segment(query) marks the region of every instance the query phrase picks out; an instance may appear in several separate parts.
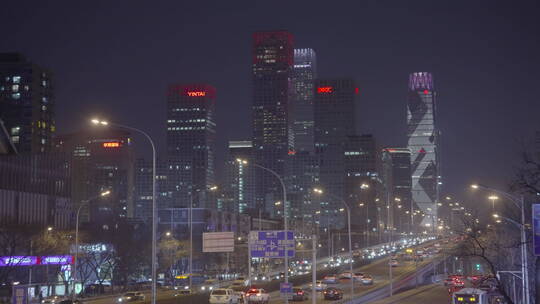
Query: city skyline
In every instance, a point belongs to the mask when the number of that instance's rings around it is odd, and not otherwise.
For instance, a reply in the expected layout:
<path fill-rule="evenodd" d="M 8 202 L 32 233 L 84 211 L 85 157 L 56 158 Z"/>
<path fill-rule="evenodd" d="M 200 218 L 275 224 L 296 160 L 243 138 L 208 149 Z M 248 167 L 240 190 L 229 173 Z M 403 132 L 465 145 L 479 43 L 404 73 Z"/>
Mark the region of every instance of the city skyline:
<path fill-rule="evenodd" d="M 217 124 L 223 126 L 217 140 L 218 157 L 224 160 L 227 140 L 250 139 L 248 128 L 250 121 L 236 118 L 249 115 L 251 102 L 249 69 L 250 37 L 255 30 L 281 28 L 290 30 L 298 39 L 295 47 L 311 47 L 318 53 L 319 77 L 337 76 L 344 74 L 354 76 L 360 85 L 360 133 L 373 133 L 384 146 L 405 146 L 403 127 L 406 122 L 403 113 L 406 109 L 407 74 L 420 70 L 432 71 L 437 80 L 439 91 L 440 127 L 443 132 L 443 165 L 445 192 L 458 192 L 470 181 L 483 180 L 505 187 L 519 161 L 519 142 L 533 136 L 534 109 L 539 106 L 531 101 L 539 94 L 532 81 L 537 73 L 538 60 L 534 56 L 532 62 L 524 59 L 528 53 L 539 48 L 538 41 L 527 39 L 535 34 L 535 23 L 529 18 L 536 7 L 527 1 L 520 7 L 494 2 L 488 7 L 502 17 L 483 11 L 480 5 L 456 1 L 449 5 L 430 6 L 434 22 L 428 27 L 422 27 L 425 1 L 417 1 L 409 7 L 385 7 L 372 4 L 337 6 L 325 12 L 309 9 L 309 14 L 324 21 L 319 25 L 302 23 L 302 16 L 286 16 L 276 23 L 271 22 L 272 9 L 258 19 L 254 17 L 260 8 L 238 4 L 230 6 L 229 15 L 245 16 L 241 20 L 229 24 L 223 23 L 227 35 L 217 36 L 212 26 L 224 19 L 216 13 L 222 8 L 218 5 L 206 12 L 216 18 L 206 26 L 194 28 L 184 25 L 179 33 L 171 35 L 167 22 L 157 22 L 154 29 L 168 29 L 161 34 L 157 30 L 156 39 L 164 46 L 159 63 L 152 60 L 141 51 L 127 53 L 127 48 L 148 43 L 147 35 L 133 36 L 146 32 L 129 18 L 123 26 L 111 24 L 122 14 L 119 7 L 110 7 L 99 24 L 82 32 L 67 28 L 49 41 L 30 41 L 24 37 L 31 35 L 32 22 L 40 22 L 51 29 L 57 29 L 60 24 L 53 20 L 43 23 L 43 19 L 54 11 L 64 17 L 62 22 L 82 25 L 101 6 L 67 7 L 69 13 L 58 13 L 55 5 L 35 8 L 31 22 L 19 25 L 20 35 L 10 35 L 5 41 L 7 48 L 20 51 L 33 61 L 52 70 L 55 76 L 57 101 L 58 133 L 65 133 L 85 126 L 87 116 L 94 114 L 105 114 L 108 118 L 132 124 L 136 122 L 157 138 L 159 151 L 164 154 L 165 135 L 162 127 L 144 120 L 147 115 L 159 119 L 166 114 L 163 105 L 166 85 L 172 82 L 191 82 L 202 80 L 215 86 L 222 97 L 217 104 Z M 131 70 L 134 62 L 143 63 L 138 67 L 153 77 L 130 78 L 124 74 Z M 346 15 L 361 14 L 354 23 L 360 27 L 351 27 L 336 19 L 341 12 Z M 198 51 L 211 59 L 207 64 L 190 63 L 188 57 Z M 324 29 L 332 21 L 342 30 L 345 36 L 336 36 Z M 25 11 L 19 4 L 9 3 L 4 13 L 11 11 L 24 15 Z M 210 46 L 215 43 L 225 46 L 221 56 L 211 55 Z M 127 26 L 134 26 L 133 35 L 113 35 Z M 15 14 L 3 16 L 2 21 L 7 26 L 16 23 Z M 518 37 L 505 27 L 509 23 L 523 29 Z M 448 21 L 462 13 L 461 23 L 447 28 Z M 170 39 L 178 35 L 191 36 L 200 33 L 190 44 L 186 39 Z M 393 33 L 384 23 L 391 20 L 402 27 L 392 27 L 398 34 Z M 508 100 L 513 100 L 514 113 L 505 112 Z M 417 50 L 416 46 L 428 42 L 430 51 Z M 111 33 L 99 38 L 100 44 L 88 44 L 106 31 Z M 103 55 L 99 60 L 91 58 L 91 49 Z M 192 14 L 185 22 L 201 25 Z M 512 58 L 512 64 L 501 63 L 502 55 Z M 134 5 L 134 15 L 142 14 L 142 7 Z M 474 155 L 493 155 L 492 159 L 471 156 L 471 150 Z M 155 12 L 167 5 L 163 5 L 145 9 Z M 143 145 L 135 144 L 136 150 L 148 151 Z M 215 68 L 218 63 L 226 65 L 222 72 Z M 87 84 L 93 84 L 90 91 L 82 93 Z M 174 13 L 174 7 L 169 11 L 160 11 L 164 14 Z M 414 35 L 416 29 L 422 29 L 420 35 Z M 223 168 L 217 168 L 219 175 L 223 175 Z M 506 90 L 512 87 L 528 90 Z M 61 51 L 54 45 L 64 45 Z M 353 35 L 356 28 L 361 36 Z M 469 178 L 463 181 L 462 172 Z M 513 128 L 502 128 L 510 123 Z M 387 14 L 381 15 L 383 8 Z M 81 56 L 90 60 L 80 60 Z"/>

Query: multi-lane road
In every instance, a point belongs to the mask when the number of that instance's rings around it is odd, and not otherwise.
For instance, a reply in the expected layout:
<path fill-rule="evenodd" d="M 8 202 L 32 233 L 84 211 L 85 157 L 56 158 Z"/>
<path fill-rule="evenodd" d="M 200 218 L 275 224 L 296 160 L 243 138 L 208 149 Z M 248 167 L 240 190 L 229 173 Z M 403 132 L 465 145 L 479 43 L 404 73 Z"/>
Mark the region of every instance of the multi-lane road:
<path fill-rule="evenodd" d="M 374 280 L 374 284 L 370 285 L 363 285 L 359 282 L 355 282 L 355 298 L 360 297 L 375 291 L 382 292 L 386 294 L 390 292 L 383 291 L 382 289 L 388 290 L 389 280 L 389 258 L 383 258 L 355 269 L 355 272 L 363 272 L 371 275 Z M 208 303 L 208 294 L 199 294 L 196 299 L 189 297 L 173 297 L 174 291 L 160 291 L 158 295 L 158 303 L 162 304 L 177 303 L 199 303 L 203 304 Z M 411 261 L 400 261 L 398 266 L 392 268 L 393 281 L 396 282 L 401 278 L 414 274 L 417 266 L 419 268 L 431 262 L 431 259 L 426 259 L 417 265 Z M 344 293 L 344 299 L 350 299 L 350 280 L 342 280 L 336 284 L 328 284 L 328 286 L 336 287 L 342 289 Z M 270 303 L 284 303 L 278 291 L 270 292 Z M 93 300 L 85 303 L 94 304 L 112 304 L 111 300 L 116 301 L 110 297 Z M 316 293 L 317 303 L 328 303 L 336 301 L 324 301 L 321 291 Z M 301 285 L 306 291 L 310 292 L 309 283 Z M 143 303 L 149 303 L 149 296 L 147 293 L 147 299 Z M 305 303 L 311 303 L 311 299 L 303 302 Z"/>

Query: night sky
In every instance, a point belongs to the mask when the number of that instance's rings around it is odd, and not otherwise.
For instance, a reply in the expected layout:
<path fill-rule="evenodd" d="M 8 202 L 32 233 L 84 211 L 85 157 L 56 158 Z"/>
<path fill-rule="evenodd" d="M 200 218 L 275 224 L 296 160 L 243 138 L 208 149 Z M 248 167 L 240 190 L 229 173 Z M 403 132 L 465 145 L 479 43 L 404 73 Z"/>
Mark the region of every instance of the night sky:
<path fill-rule="evenodd" d="M 165 153 L 165 128 L 166 86 L 170 83 L 206 82 L 217 87 L 218 165 L 222 162 L 228 140 L 249 139 L 251 135 L 251 33 L 258 30 L 286 29 L 295 34 L 295 47 L 311 47 L 317 52 L 319 77 L 355 77 L 360 89 L 358 112 L 359 133 L 374 133 L 382 146 L 406 146 L 406 100 L 408 73 L 418 71 L 433 71 L 438 92 L 438 122 L 442 135 L 442 170 L 445 192 L 463 196 L 466 185 L 473 181 L 506 187 L 517 165 L 523 142 L 532 141 L 535 130 L 540 130 L 540 6 L 537 1 L 402 1 L 297 1 L 110 1 L 3 1 L 0 11 L 0 51 L 21 51 L 31 60 L 52 70 L 55 75 L 58 133 L 68 133 L 87 126 L 87 118 L 98 113 L 111 120 L 148 130 L 157 139 L 159 152 Z M 146 145 L 135 141 L 141 153 L 147 153 Z"/>

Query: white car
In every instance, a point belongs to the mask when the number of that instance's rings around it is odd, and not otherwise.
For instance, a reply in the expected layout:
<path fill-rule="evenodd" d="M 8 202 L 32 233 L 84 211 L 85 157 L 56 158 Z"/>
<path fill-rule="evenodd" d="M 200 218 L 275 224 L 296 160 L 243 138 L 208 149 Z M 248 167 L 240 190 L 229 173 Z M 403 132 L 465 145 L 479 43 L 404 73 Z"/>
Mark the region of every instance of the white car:
<path fill-rule="evenodd" d="M 252 288 L 246 292 L 245 298 L 245 302 L 248 304 L 266 304 L 269 302 L 270 296 L 264 289 L 260 289 Z"/>
<path fill-rule="evenodd" d="M 209 298 L 209 303 L 212 304 L 233 304 L 231 303 L 238 304 L 239 302 L 239 296 L 231 289 L 230 289 L 219 288 L 212 291 Z"/>
<path fill-rule="evenodd" d="M 318 280 L 317 280 L 315 284 L 315 290 L 318 291 L 322 291 L 328 287 L 329 286 L 322 281 Z M 312 284 L 309 284 L 310 288 L 312 288 Z"/>
<path fill-rule="evenodd" d="M 369 275 L 364 275 L 362 279 L 361 278 L 361 283 L 364 285 L 372 285 L 373 283 L 373 278 Z"/>

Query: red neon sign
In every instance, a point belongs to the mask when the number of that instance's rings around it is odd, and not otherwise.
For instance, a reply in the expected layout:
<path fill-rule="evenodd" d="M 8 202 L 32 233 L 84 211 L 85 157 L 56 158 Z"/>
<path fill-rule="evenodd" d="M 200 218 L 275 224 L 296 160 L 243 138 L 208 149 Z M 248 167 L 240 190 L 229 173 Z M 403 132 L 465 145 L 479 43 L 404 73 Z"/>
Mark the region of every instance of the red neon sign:
<path fill-rule="evenodd" d="M 120 143 L 118 142 L 104 142 L 103 145 L 104 148 L 118 148 L 120 147 Z"/>
<path fill-rule="evenodd" d="M 188 91 L 187 94 L 188 96 L 193 97 L 202 97 L 206 96 L 206 92 L 204 91 Z"/>
<path fill-rule="evenodd" d="M 332 93 L 333 91 L 333 87 L 329 86 L 325 87 L 318 87 L 317 89 L 317 93 Z"/>
<path fill-rule="evenodd" d="M 357 86 L 355 89 L 355 94 L 358 95 L 359 93 L 359 89 Z"/>
<path fill-rule="evenodd" d="M 428 95 L 427 94 L 430 92 L 428 90 L 424 90 L 424 94 Z"/>

